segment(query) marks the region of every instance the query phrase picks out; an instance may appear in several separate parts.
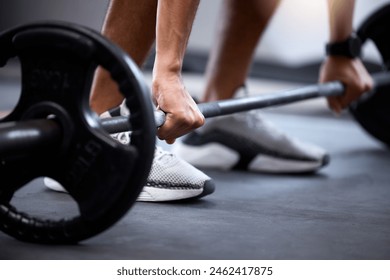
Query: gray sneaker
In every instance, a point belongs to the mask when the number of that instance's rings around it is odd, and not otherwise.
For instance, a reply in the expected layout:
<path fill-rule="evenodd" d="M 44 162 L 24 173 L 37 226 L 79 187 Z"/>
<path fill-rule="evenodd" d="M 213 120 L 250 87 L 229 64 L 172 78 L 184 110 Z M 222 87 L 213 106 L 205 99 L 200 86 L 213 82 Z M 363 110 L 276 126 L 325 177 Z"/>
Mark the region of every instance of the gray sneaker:
<path fill-rule="evenodd" d="M 173 152 L 194 166 L 201 168 L 207 168 L 227 170 L 234 169 L 246 170 L 269 173 L 306 173 L 316 171 L 327 164 L 329 161 L 329 155 L 321 148 L 309 143 L 307 143 L 287 135 L 277 129 L 274 125 L 267 121 L 256 111 L 251 111 L 240 113 L 208 119 L 205 125 L 197 130 L 183 137 L 182 141 L 178 141 L 174 146 Z"/>

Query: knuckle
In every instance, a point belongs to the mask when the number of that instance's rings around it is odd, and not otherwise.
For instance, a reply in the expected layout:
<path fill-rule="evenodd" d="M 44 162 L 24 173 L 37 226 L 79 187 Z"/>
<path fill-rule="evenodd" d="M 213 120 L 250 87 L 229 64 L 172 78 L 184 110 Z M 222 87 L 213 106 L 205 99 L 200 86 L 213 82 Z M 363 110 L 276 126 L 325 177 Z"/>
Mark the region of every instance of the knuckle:
<path fill-rule="evenodd" d="M 158 129 L 157 133 L 157 137 L 161 140 L 165 140 L 167 135 L 166 134 L 165 129 L 161 128 L 159 129 Z"/>
<path fill-rule="evenodd" d="M 197 127 L 200 127 L 204 125 L 205 121 L 205 120 L 204 116 L 201 117 L 196 120 L 195 126 Z"/>

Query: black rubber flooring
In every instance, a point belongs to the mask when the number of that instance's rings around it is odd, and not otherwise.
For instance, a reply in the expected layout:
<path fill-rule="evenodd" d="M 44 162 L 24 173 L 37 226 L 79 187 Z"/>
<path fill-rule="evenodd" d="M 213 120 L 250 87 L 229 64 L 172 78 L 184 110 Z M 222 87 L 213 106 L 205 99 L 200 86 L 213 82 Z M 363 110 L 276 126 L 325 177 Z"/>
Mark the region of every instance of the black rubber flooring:
<path fill-rule="evenodd" d="M 298 105 L 296 109 L 265 111 L 264 115 L 279 127 L 293 135 L 320 145 L 327 149 L 331 156 L 331 164 L 314 175 L 269 175 L 235 171 L 229 172 L 205 170 L 216 182 L 217 188 L 215 193 L 198 201 L 183 203 L 136 203 L 129 213 L 109 230 L 77 245 L 67 246 L 52 246 L 23 243 L 0 232 L 0 259 L 192 259 L 385 259 L 390 259 L 390 151 L 364 133 L 359 126 L 346 117 L 338 119 L 328 114 L 302 114 Z M 21 209 L 49 216 L 70 215 L 77 209 L 67 195 L 43 189 L 42 182 L 39 178 L 17 193 L 13 201 Z"/>
<path fill-rule="evenodd" d="M 390 259 L 390 192 L 388 168 L 390 164 L 389 152 L 362 133 L 358 127 L 348 121 L 280 115 L 275 114 L 268 117 L 284 123 L 284 127 L 289 128 L 297 135 L 320 144 L 328 149 L 332 156 L 331 164 L 316 175 L 302 176 L 282 176 L 237 172 L 205 171 L 217 182 L 217 190 L 213 195 L 192 203 L 136 203 L 132 210 L 115 226 L 98 236 L 74 246 L 46 246 L 22 243 L 0 233 L 0 259 Z M 17 194 L 14 200 L 19 207 L 49 215 L 76 211 L 67 195 L 52 192 L 43 188 L 41 180 L 37 180 Z"/>

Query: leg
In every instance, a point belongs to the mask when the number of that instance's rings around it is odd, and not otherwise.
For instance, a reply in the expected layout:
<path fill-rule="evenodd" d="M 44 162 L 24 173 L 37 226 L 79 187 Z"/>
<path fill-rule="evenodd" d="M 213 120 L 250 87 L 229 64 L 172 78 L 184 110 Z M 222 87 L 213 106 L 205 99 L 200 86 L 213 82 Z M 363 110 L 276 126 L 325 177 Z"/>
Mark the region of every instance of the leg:
<path fill-rule="evenodd" d="M 205 125 L 195 132 L 188 135 L 179 143 L 175 147 L 175 151 L 179 156 L 197 167 L 223 169 L 238 169 L 272 173 L 301 173 L 314 172 L 328 163 L 328 156 L 324 150 L 314 145 L 297 140 L 281 132 L 261 117 L 256 110 L 243 113 L 220 117 L 208 120 Z M 250 0 L 246 1 L 234 0 L 226 0 L 223 7 L 221 24 L 216 44 L 212 50 L 206 72 L 206 88 L 202 101 L 208 102 L 223 99 L 232 98 L 238 88 L 244 85 L 256 46 L 267 24 L 278 4 L 277 0 L 272 1 Z"/>
<path fill-rule="evenodd" d="M 161 62 L 166 62 L 167 53 L 178 50 L 173 47 L 178 46 L 180 42 L 172 40 L 171 33 L 185 24 L 179 22 L 174 30 L 174 22 L 170 21 L 174 7 L 184 9 L 193 2 L 197 6 L 196 1 L 148 0 L 112 0 L 103 28 L 103 34 L 123 48 L 140 67 L 144 63 L 156 37 L 156 28 L 159 35 L 156 41 L 156 61 Z M 208 195 L 214 191 L 214 183 L 211 178 L 189 164 L 156 146 L 154 161 L 147 182 L 137 200 L 153 202 L 166 201 L 173 201 L 185 199 L 195 199 Z M 117 106 L 122 102 L 123 98 L 118 91 L 117 86 L 111 79 L 107 72 L 99 70 L 95 78 L 91 102 L 92 108 L 99 114 L 106 112 L 104 117 L 108 117 L 115 112 L 108 113 L 107 110 Z M 112 135 L 113 138 L 124 144 L 128 144 L 130 140 L 130 135 L 127 131 Z M 121 106 L 120 114 L 124 115 L 128 114 L 125 106 Z M 164 57 L 158 52 L 167 47 Z M 180 15 L 188 20 L 185 13 L 181 11 Z M 170 29 L 164 33 L 163 28 Z M 173 18 L 178 21 L 178 15 Z M 120 113 L 116 109 L 115 114 Z M 164 46 L 164 42 L 169 43 Z"/>
<path fill-rule="evenodd" d="M 155 37 L 156 16 L 157 6 L 157 0 L 112 0 L 109 7 L 105 20 L 102 31 L 105 36 L 125 50 L 139 66 L 142 66 L 153 44 Z M 108 72 L 100 68 L 96 74 L 91 97 L 91 107 L 99 114 L 119 105 L 123 101 L 123 97 L 119 92 L 116 83 L 113 82 Z"/>
<path fill-rule="evenodd" d="M 268 22 L 278 5 L 279 0 L 271 1 L 247 0 L 246 1 L 234 0 L 227 0 L 222 9 L 222 18 L 218 32 L 217 39 L 211 52 L 209 62 L 206 71 L 206 88 L 203 101 L 210 101 L 231 98 L 238 87 L 244 84 L 252 59 L 253 54 L 259 40 Z"/>
<path fill-rule="evenodd" d="M 159 18 L 157 29 L 160 35 L 157 39 L 156 60 L 163 64 L 166 60 L 167 55 L 161 56 L 158 51 L 166 47 L 165 55 L 170 51 L 176 52 L 175 43 L 169 35 L 186 24 L 178 22 L 176 30 L 171 27 L 178 16 L 171 22 L 172 16 L 173 3 L 179 8 L 185 9 L 185 5 L 195 4 L 197 8 L 197 1 L 176 1 L 168 0 L 159 2 L 159 10 L 157 4 L 158 0 L 112 0 L 103 27 L 103 34 L 123 48 L 139 66 L 143 64 L 156 37 L 156 14 Z M 214 190 L 214 183 L 212 179 L 201 171 L 170 153 L 156 146 L 154 161 L 147 181 L 137 200 L 138 201 L 158 202 L 163 201 L 174 201 L 186 199 L 196 199 L 211 194 Z M 96 74 L 92 91 L 91 106 L 102 117 L 110 117 L 115 114 L 127 115 L 129 113 L 125 106 L 120 106 L 120 110 L 106 111 L 122 103 L 123 97 L 118 91 L 116 83 L 112 81 L 108 73 L 100 68 Z M 123 144 L 128 145 L 131 138 L 129 131 L 111 135 L 112 137 Z M 44 184 L 55 191 L 65 191 L 58 183 L 45 177 Z M 183 17 L 188 21 L 188 16 L 182 12 L 178 12 Z M 161 28 L 168 29 L 165 35 Z M 167 90 L 171 90 L 173 86 L 167 86 Z M 181 39 L 176 43 L 179 47 Z M 166 11 L 161 12 L 161 8 Z"/>

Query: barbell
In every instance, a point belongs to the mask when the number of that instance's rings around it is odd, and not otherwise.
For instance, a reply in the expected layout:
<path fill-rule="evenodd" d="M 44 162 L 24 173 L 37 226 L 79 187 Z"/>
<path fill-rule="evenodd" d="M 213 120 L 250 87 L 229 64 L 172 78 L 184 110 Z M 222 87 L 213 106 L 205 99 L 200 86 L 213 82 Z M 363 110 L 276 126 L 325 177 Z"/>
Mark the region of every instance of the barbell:
<path fill-rule="evenodd" d="M 0 34 L 0 63 L 3 67 L 12 56 L 20 60 L 22 75 L 22 85 L 20 99 L 11 113 L 0 120 L 0 177 L 2 181 L 0 188 L 0 230 L 19 240 L 38 243 L 55 244 L 75 243 L 96 235 L 113 225 L 131 208 L 145 183 L 151 168 L 155 146 L 156 129 L 164 123 L 165 116 L 163 112 L 153 110 L 150 94 L 141 73 L 134 63 L 122 50 L 93 30 L 75 24 L 54 22 L 43 22 L 16 27 Z M 44 176 L 53 178 L 63 186 L 78 205 L 79 215 L 69 219 L 49 220 L 29 215 L 18 210 L 11 202 L 15 192 L 36 178 Z M 311 98 L 334 96 L 343 94 L 345 88 L 341 82 L 335 81 L 323 84 L 312 85 L 275 94 L 264 95 L 200 104 L 199 109 L 206 118 L 290 103 Z M 374 90 L 352 106 L 351 110 L 359 123 L 376 138 L 389 145 L 389 118 L 383 102 L 389 98 L 385 91 L 390 86 L 390 78 L 387 72 L 372 74 L 375 83 Z M 89 95 L 93 76 L 97 66 L 102 66 L 109 72 L 124 96 L 130 112 L 129 117 L 101 119 L 89 108 Z M 387 70 L 390 64 L 389 53 L 390 47 L 386 29 L 390 9 L 388 5 L 376 12 L 361 25 L 358 33 L 362 41 L 372 40 L 378 48 Z M 109 134 L 131 130 L 130 145 L 123 145 L 111 138 Z"/>
<path fill-rule="evenodd" d="M 265 94 L 254 96 L 198 104 L 199 111 L 203 114 L 205 118 L 209 118 L 242 112 L 246 111 L 291 103 L 320 97 L 341 96 L 345 89 L 343 84 L 339 80 L 325 83 L 310 85 L 290 90 L 286 90 L 281 92 Z M 0 126 L 0 144 L 2 141 L 5 145 L 0 147 L 0 154 L 14 153 L 22 153 L 31 152 L 54 142 L 58 142 L 60 138 L 61 129 L 54 120 L 46 119 L 48 120 L 33 120 L 15 123 L 14 124 L 6 123 Z M 106 132 L 112 134 L 132 131 L 131 124 L 126 116 L 116 116 L 118 117 L 105 118 L 100 120 L 100 124 Z M 390 73 L 384 72 L 382 73 L 375 73 L 371 75 L 374 83 L 372 91 L 365 93 L 367 97 L 373 95 L 384 87 L 390 86 Z M 154 123 L 157 129 L 165 123 L 166 115 L 162 110 L 154 110 Z M 29 147 L 25 145 L 26 139 L 30 142 Z M 15 131 L 19 132 L 15 136 Z"/>

